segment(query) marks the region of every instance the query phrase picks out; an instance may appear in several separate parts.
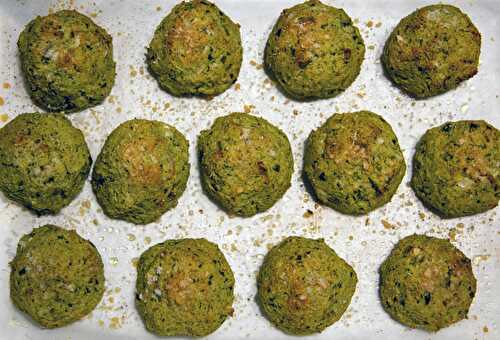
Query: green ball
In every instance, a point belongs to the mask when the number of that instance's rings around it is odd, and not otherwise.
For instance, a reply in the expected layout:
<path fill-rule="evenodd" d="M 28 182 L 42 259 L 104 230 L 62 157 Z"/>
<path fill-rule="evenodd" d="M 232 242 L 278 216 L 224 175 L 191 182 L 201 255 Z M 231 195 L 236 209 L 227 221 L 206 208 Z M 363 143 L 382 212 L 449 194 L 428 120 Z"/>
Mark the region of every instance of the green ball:
<path fill-rule="evenodd" d="M 316 240 L 299 237 L 289 237 L 270 250 L 265 259 L 258 276 L 258 298 L 265 314 L 275 326 L 287 333 L 295 335 L 307 335 L 320 332 L 339 320 L 349 305 L 357 284 L 357 276 L 353 268 L 342 259 L 321 239 Z"/>
<path fill-rule="evenodd" d="M 113 59 L 112 37 L 103 29 L 86 16 L 75 11 L 63 10 L 44 17 L 37 17 L 28 24 L 19 37 L 18 44 L 22 69 L 29 93 L 34 102 L 39 106 L 49 111 L 77 112 L 99 104 L 108 96 L 114 84 L 115 74 L 115 63 Z"/>
<path fill-rule="evenodd" d="M 233 113 L 227 116 L 217 118 L 210 129 L 202 131 L 198 140 L 198 149 L 201 171 L 201 178 L 203 187 L 206 193 L 229 213 L 241 216 L 251 216 L 269 209 L 281 198 L 290 186 L 291 178 L 293 171 L 293 159 L 291 147 L 287 137 L 282 131 L 265 120 L 245 113 Z"/>
<path fill-rule="evenodd" d="M 470 260 L 447 240 L 421 235 L 412 235 L 400 240 L 380 268 L 380 297 L 384 308 L 394 319 L 411 328 L 419 328 L 429 331 L 436 331 L 466 318 L 476 291 L 476 280 L 473 273 Z"/>
<path fill-rule="evenodd" d="M 158 26 L 148 49 L 147 60 L 150 70 L 162 89 L 176 96 L 186 95 L 213 96 L 223 93 L 236 81 L 241 67 L 243 51 L 241 41 L 239 25 L 235 23 L 216 6 L 210 2 L 202 0 L 194 0 L 177 4 Z"/>
<path fill-rule="evenodd" d="M 55 328 L 65 326 L 81 319 L 91 312 L 101 300 L 104 293 L 104 276 L 102 260 L 95 246 L 89 241 L 82 238 L 74 231 L 66 230 L 53 225 L 46 225 L 35 229 L 30 233 L 23 236 L 19 242 L 16 255 L 10 264 L 11 269 L 10 278 L 10 297 L 17 308 L 26 313 L 43 328 Z"/>
<path fill-rule="evenodd" d="M 16 117 L 0 130 L 0 190 L 10 199 L 22 205 L 38 214 L 55 214 L 70 203 L 81 191 L 90 170 L 92 160 L 82 132 L 78 129 L 72 126 L 71 122 L 62 114 L 25 113 Z"/>
<path fill-rule="evenodd" d="M 446 123 L 428 130 L 418 143 L 413 162 L 413 173 L 411 185 L 416 194 L 424 204 L 442 217 L 451 218 L 473 215 L 484 212 L 497 206 L 500 198 L 500 131 L 484 121 L 459 121 Z"/>
<path fill-rule="evenodd" d="M 384 205 L 389 202 L 395 193 L 403 178 L 406 170 L 405 160 L 399 146 L 398 140 L 391 127 L 381 116 L 368 111 L 361 111 L 352 113 L 334 114 L 319 128 L 311 133 L 307 142 L 304 158 L 304 170 L 306 177 L 319 201 L 328 206 L 345 214 L 358 215 L 365 214 Z"/>
<path fill-rule="evenodd" d="M 394 83 L 409 94 L 417 98 L 425 98 L 441 94 L 455 88 L 462 82 L 472 77 L 478 72 L 478 68 L 481 45 L 481 35 L 468 16 L 452 5 L 430 5 L 417 10 L 401 20 L 392 33 L 386 43 L 382 57 L 382 61 L 387 73 Z"/>
<path fill-rule="evenodd" d="M 324 4 L 316 0 L 311 0 L 284 10 L 278 19 L 268 39 L 265 51 L 265 65 L 287 94 L 296 99 L 330 98 L 346 90 L 354 81 L 360 72 L 361 65 L 364 59 L 365 49 L 364 43 L 357 27 L 353 25 L 351 18 L 342 10 Z"/>
<path fill-rule="evenodd" d="M 174 127 L 158 121 L 135 119 L 121 124 L 109 135 L 96 161 L 92 176 L 92 186 L 98 201 L 107 216 L 137 224 L 147 224 L 155 221 L 167 211 L 175 207 L 185 189 L 189 175 L 189 166 L 188 143 L 184 136 Z"/>
<path fill-rule="evenodd" d="M 136 287 L 136 305 L 147 330 L 160 336 L 206 336 L 218 329 L 222 324 L 233 312 L 234 288 L 235 280 L 231 269 L 224 256 L 216 245 L 204 239 L 180 239 L 178 240 L 169 240 L 151 247 L 142 254 L 139 260 Z"/>

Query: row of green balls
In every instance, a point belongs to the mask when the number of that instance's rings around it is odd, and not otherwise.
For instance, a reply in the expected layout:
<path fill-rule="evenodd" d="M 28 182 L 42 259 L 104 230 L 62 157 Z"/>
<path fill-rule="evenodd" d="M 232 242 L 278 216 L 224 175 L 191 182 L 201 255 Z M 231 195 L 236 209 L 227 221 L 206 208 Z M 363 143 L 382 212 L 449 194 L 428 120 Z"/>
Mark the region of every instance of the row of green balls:
<path fill-rule="evenodd" d="M 32 20 L 20 35 L 18 43 L 23 73 L 31 96 L 36 103 L 49 111 L 60 112 L 74 112 L 99 104 L 110 93 L 115 77 L 115 66 L 111 36 L 89 18 L 75 11 L 64 10 Z M 264 57 L 266 67 L 288 95 L 299 100 L 333 97 L 348 88 L 359 74 L 365 51 L 363 39 L 347 14 L 342 10 L 311 0 L 283 11 L 269 36 Z M 175 96 L 190 95 L 213 96 L 225 92 L 237 79 L 242 61 L 242 49 L 239 25 L 235 23 L 213 4 L 203 0 L 179 3 L 163 20 L 156 30 L 147 52 L 148 67 L 162 88 Z M 411 95 L 421 99 L 448 91 L 477 73 L 481 43 L 481 35 L 468 17 L 457 8 L 449 5 L 431 5 L 418 10 L 402 20 L 390 36 L 382 57 L 387 73 L 395 83 Z"/>
<path fill-rule="evenodd" d="M 406 165 L 395 134 L 389 124 L 380 116 L 367 111 L 335 114 L 309 136 L 304 157 L 304 172 L 317 200 L 345 214 L 362 215 L 382 206 L 391 200 L 404 176 Z M 175 207 L 186 187 L 190 171 L 188 141 L 176 128 L 159 121 L 136 119 L 123 122 L 108 137 L 96 161 L 92 175 L 92 188 L 106 216 L 138 224 L 155 222 L 167 211 Z M 291 147 L 287 135 L 264 119 L 245 113 L 234 113 L 216 119 L 211 128 L 200 133 L 197 148 L 203 190 L 229 214 L 247 217 L 268 210 L 283 196 L 290 186 L 294 165 Z M 10 199 L 39 214 L 56 214 L 80 193 L 92 166 L 92 160 L 82 132 L 62 114 L 26 113 L 18 116 L 0 130 L 0 190 Z M 458 121 L 430 129 L 421 139 L 414 158 L 413 188 L 422 202 L 445 218 L 476 214 L 494 208 L 499 201 L 498 166 L 500 159 L 500 131 L 483 121 Z"/>
<path fill-rule="evenodd" d="M 154 245 L 141 254 L 137 268 L 135 304 L 148 331 L 163 336 L 204 336 L 216 331 L 233 312 L 235 278 L 230 266 L 217 245 L 204 239 L 176 239 Z M 72 231 L 51 225 L 45 225 L 22 237 L 11 265 L 10 284 L 11 299 L 18 308 L 29 315 L 43 328 L 62 327 L 81 319 L 92 311 L 101 300 L 104 293 L 105 280 L 102 260 L 95 246 Z M 259 303 L 268 319 L 278 328 L 289 334 L 306 335 L 320 332 L 340 319 L 346 310 L 356 289 L 358 279 L 355 270 L 321 239 L 317 240 L 293 236 L 285 239 L 269 251 L 260 269 L 257 280 Z M 466 318 L 476 291 L 476 280 L 473 274 L 470 260 L 447 240 L 421 235 L 413 235 L 400 240 L 380 268 L 380 297 L 383 307 L 393 318 L 410 327 L 436 331 Z"/>

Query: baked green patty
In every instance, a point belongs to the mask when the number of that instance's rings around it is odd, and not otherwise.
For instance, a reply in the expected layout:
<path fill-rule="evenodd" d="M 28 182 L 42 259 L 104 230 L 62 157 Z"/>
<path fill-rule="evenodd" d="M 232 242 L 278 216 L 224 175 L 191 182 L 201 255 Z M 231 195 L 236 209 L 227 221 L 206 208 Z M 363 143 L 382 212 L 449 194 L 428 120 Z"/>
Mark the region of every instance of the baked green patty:
<path fill-rule="evenodd" d="M 455 122 L 449 122 L 427 131 L 418 143 L 413 162 L 413 176 L 410 184 L 422 202 L 442 217 L 450 218 L 471 215 L 483 212 L 496 207 L 500 198 L 500 131 L 483 121 L 459 121 Z"/>
<path fill-rule="evenodd" d="M 293 172 L 293 158 L 290 144 L 285 134 L 279 129 L 264 119 L 243 113 L 233 113 L 227 116 L 217 118 L 210 129 L 202 131 L 198 139 L 198 150 L 201 169 L 201 179 L 205 192 L 229 213 L 244 216 L 251 216 L 269 209 L 280 199 L 290 186 L 291 176 Z"/>
<path fill-rule="evenodd" d="M 210 2 L 202 0 L 194 0 L 187 2 L 182 2 L 174 7 L 158 26 L 148 49 L 147 61 L 151 71 L 163 89 L 174 95 L 204 95 L 208 96 L 217 95 L 228 89 L 237 79 L 242 61 L 242 49 L 239 25 L 235 23 L 216 6 Z"/>
<path fill-rule="evenodd" d="M 82 238 L 74 231 L 66 230 L 53 225 L 46 225 L 35 229 L 29 234 L 24 235 L 19 242 L 16 255 L 10 264 L 11 269 L 10 278 L 10 295 L 13 302 L 20 310 L 26 313 L 43 328 L 52 328 L 61 327 L 79 320 L 91 312 L 101 300 L 104 292 L 104 280 L 103 265 L 100 255 L 92 243 Z"/>
<path fill-rule="evenodd" d="M 106 215 L 112 218 L 120 219 L 137 224 L 145 224 L 153 222 L 166 212 L 176 206 L 179 198 L 185 190 L 189 174 L 189 166 L 188 143 L 184 136 L 175 128 L 164 123 L 157 121 L 134 119 L 121 124 L 109 135 L 96 161 L 92 176 L 92 185 L 98 201 Z"/>
<path fill-rule="evenodd" d="M 44 17 L 37 17 L 28 24 L 19 37 L 18 44 L 22 68 L 29 93 L 36 104 L 49 111 L 55 111 L 76 112 L 94 106 L 102 102 L 109 94 L 114 84 L 115 74 L 115 64 L 113 56 L 112 38 L 104 29 L 97 25 L 89 18 L 75 11 L 63 10 Z"/>
<path fill-rule="evenodd" d="M 233 290 L 235 282 L 232 271 L 224 256 L 216 245 L 204 239 L 181 239 L 165 241 L 150 248 L 142 254 L 139 260 L 136 288 L 136 305 L 148 331 L 161 336 L 204 336 L 216 331 L 233 311 L 232 305 L 234 298 Z"/>
<path fill-rule="evenodd" d="M 437 331 L 454 323 L 466 318 L 476 291 L 476 280 L 473 274 L 470 260 L 447 240 L 421 235 L 413 235 L 400 240 L 380 268 L 380 295 L 384 309 L 396 320 L 412 328 L 421 328 L 428 331 Z"/>
<path fill-rule="evenodd" d="M 396 191 L 406 171 L 406 165 L 396 137 L 390 125 L 380 116 L 368 111 L 361 111 L 352 113 L 334 114 L 319 128 L 311 133 L 306 146 L 304 160 L 304 169 L 306 177 L 320 202 L 343 213 L 356 215 L 365 214 L 389 202 Z"/>
<path fill-rule="evenodd" d="M 477 73 L 481 46 L 481 35 L 468 16 L 452 5 L 430 5 L 417 10 L 401 20 L 392 33 L 386 43 L 382 59 L 383 63 L 388 74 L 395 84 L 411 95 L 418 98 L 424 98 L 440 94 L 457 87 L 460 83 L 472 77 Z"/>
<path fill-rule="evenodd" d="M 342 10 L 324 4 L 316 0 L 311 0 L 283 11 L 273 29 L 268 39 L 265 52 L 265 64 L 284 90 L 291 96 L 298 99 L 329 98 L 335 96 L 349 87 L 359 74 L 365 51 L 364 43 L 358 29 L 353 24 L 349 16 Z"/>
<path fill-rule="evenodd" d="M 9 199 L 13 200 L 38 214 L 56 214 L 79 194 L 90 171 L 92 160 L 82 132 L 78 129 L 72 126 L 71 122 L 61 114 L 24 113 L 12 120 L 0 130 L 0 189 Z"/>
<path fill-rule="evenodd" d="M 271 322 L 280 329 L 290 334 L 299 335 L 305 335 L 320 332 L 340 319 L 347 308 L 355 291 L 357 280 L 356 274 L 352 267 L 342 259 L 321 239 L 316 240 L 299 237 L 289 237 L 270 250 L 265 259 L 258 276 L 258 298 L 265 313 Z"/>

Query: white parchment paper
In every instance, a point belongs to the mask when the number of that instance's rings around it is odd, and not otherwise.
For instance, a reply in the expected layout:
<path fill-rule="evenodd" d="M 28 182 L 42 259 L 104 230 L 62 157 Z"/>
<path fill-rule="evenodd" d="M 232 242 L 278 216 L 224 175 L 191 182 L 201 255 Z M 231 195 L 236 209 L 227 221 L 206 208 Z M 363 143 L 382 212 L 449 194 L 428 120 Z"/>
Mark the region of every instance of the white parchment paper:
<path fill-rule="evenodd" d="M 473 217 L 443 220 L 424 208 L 408 186 L 411 162 L 416 142 L 427 129 L 450 120 L 484 119 L 500 129 L 500 48 L 500 0 L 449 1 L 468 13 L 481 32 L 483 39 L 480 71 L 478 75 L 449 93 L 424 101 L 412 100 L 393 86 L 383 74 L 379 60 L 385 39 L 400 19 L 416 9 L 432 2 L 412 0 L 324 0 L 328 4 L 344 8 L 360 28 L 367 48 L 361 74 L 349 89 L 334 99 L 303 103 L 292 101 L 283 96 L 269 80 L 262 68 L 262 56 L 267 37 L 281 10 L 299 2 L 282 0 L 216 0 L 217 5 L 240 25 L 244 46 L 244 61 L 237 85 L 212 100 L 175 98 L 160 90 L 145 68 L 144 55 L 155 28 L 176 2 L 169 0 L 92 0 L 74 1 L 0 0 L 0 127 L 20 113 L 41 110 L 32 104 L 23 85 L 17 54 L 17 38 L 24 25 L 37 15 L 45 15 L 51 10 L 74 8 L 90 16 L 113 36 L 117 75 L 112 94 L 103 105 L 70 116 L 73 124 L 84 131 L 87 142 L 95 159 L 107 135 L 120 123 L 135 117 L 161 120 L 176 126 L 190 141 L 191 174 L 186 191 L 177 208 L 165 214 L 157 223 L 141 227 L 107 218 L 98 206 L 88 181 L 82 193 L 57 216 L 37 217 L 0 195 L 0 339 L 146 339 L 155 337 L 145 331 L 134 306 L 135 261 L 146 248 L 169 238 L 204 237 L 218 244 L 231 264 L 236 278 L 234 314 L 210 339 L 279 339 L 292 338 L 273 328 L 260 311 L 255 301 L 257 271 L 269 247 L 290 234 L 323 239 L 355 268 L 359 281 L 352 303 L 341 320 L 318 335 L 304 338 L 334 339 L 500 339 L 500 207 Z M 392 125 L 404 150 L 408 172 L 392 202 L 365 217 L 349 217 L 315 204 L 301 181 L 303 146 L 310 131 L 323 123 L 332 113 L 367 109 L 380 114 Z M 210 201 L 201 191 L 195 149 L 197 135 L 219 116 L 243 110 L 262 116 L 282 129 L 288 135 L 294 152 L 295 170 L 291 188 L 273 208 L 252 218 L 230 218 Z M 33 228 L 48 223 L 73 228 L 96 245 L 105 262 L 106 294 L 96 310 L 84 320 L 59 330 L 41 330 L 13 306 L 9 299 L 9 261 L 13 258 L 18 239 Z M 398 239 L 416 232 L 451 239 L 473 262 L 473 270 L 479 282 L 476 295 L 468 319 L 434 334 L 409 329 L 392 320 L 383 310 L 378 297 L 378 268 Z"/>

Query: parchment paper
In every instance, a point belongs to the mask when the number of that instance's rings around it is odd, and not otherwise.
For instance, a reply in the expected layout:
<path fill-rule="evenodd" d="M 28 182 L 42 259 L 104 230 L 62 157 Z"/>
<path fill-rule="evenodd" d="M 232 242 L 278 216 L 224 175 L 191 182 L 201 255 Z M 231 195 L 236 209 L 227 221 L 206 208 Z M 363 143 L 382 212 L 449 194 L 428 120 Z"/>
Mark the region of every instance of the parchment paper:
<path fill-rule="evenodd" d="M 165 214 L 157 223 L 141 227 L 107 218 L 97 204 L 88 181 L 80 195 L 57 216 L 37 217 L 0 195 L 0 339 L 154 339 L 145 330 L 134 306 L 135 262 L 140 254 L 150 246 L 170 238 L 204 237 L 218 244 L 231 264 L 236 280 L 235 314 L 209 339 L 292 339 L 270 325 L 255 302 L 257 271 L 269 247 L 290 234 L 323 239 L 355 268 L 359 281 L 352 303 L 341 320 L 318 335 L 304 338 L 333 339 L 500 339 L 499 321 L 500 315 L 500 207 L 473 217 L 443 220 L 424 208 L 408 185 L 415 144 L 427 129 L 450 120 L 484 119 L 500 129 L 500 85 L 499 38 L 500 0 L 449 1 L 468 13 L 481 32 L 483 39 L 480 71 L 478 75 L 455 90 L 432 99 L 417 101 L 400 92 L 383 74 L 379 59 L 388 34 L 401 18 L 430 1 L 402 0 L 324 1 L 334 6 L 344 8 L 360 28 L 367 48 L 361 74 L 349 89 L 334 99 L 303 103 L 288 100 L 269 80 L 262 68 L 262 56 L 267 37 L 281 10 L 299 2 L 280 0 L 216 0 L 217 5 L 240 25 L 244 46 L 244 61 L 237 84 L 223 94 L 209 101 L 195 98 L 175 98 L 160 90 L 145 68 L 145 52 L 155 28 L 174 5 L 175 1 L 106 0 L 81 1 L 1 0 L 0 9 L 0 127 L 20 113 L 40 110 L 30 100 L 24 87 L 19 67 L 16 43 L 20 31 L 35 15 L 45 15 L 51 10 L 74 8 L 90 16 L 113 36 L 117 75 L 112 94 L 103 105 L 70 116 L 73 124 L 84 131 L 94 160 L 108 134 L 120 123 L 135 117 L 161 120 L 174 125 L 185 134 L 190 143 L 191 174 L 187 189 L 176 208 Z M 367 109 L 380 114 L 392 125 L 404 150 L 408 172 L 392 202 L 364 217 L 349 217 L 316 204 L 304 187 L 301 177 L 303 146 L 310 131 L 320 125 L 333 113 L 353 111 Z M 234 111 L 247 111 L 265 118 L 282 129 L 288 135 L 294 152 L 295 170 L 291 188 L 273 208 L 252 218 L 230 218 L 209 200 L 201 190 L 195 149 L 197 134 L 210 126 L 215 118 Z M 41 330 L 13 306 L 9 298 L 9 261 L 13 258 L 18 239 L 33 228 L 48 223 L 73 228 L 96 245 L 105 262 L 106 294 L 96 310 L 85 320 L 59 330 Z M 378 268 L 398 240 L 416 232 L 451 239 L 473 262 L 473 270 L 479 282 L 476 295 L 468 319 L 434 334 L 409 329 L 392 320 L 383 310 L 378 297 Z"/>

